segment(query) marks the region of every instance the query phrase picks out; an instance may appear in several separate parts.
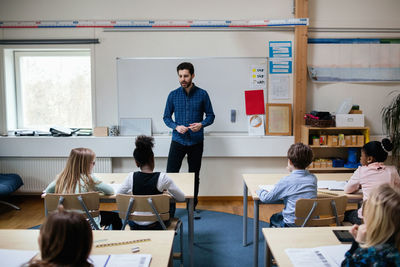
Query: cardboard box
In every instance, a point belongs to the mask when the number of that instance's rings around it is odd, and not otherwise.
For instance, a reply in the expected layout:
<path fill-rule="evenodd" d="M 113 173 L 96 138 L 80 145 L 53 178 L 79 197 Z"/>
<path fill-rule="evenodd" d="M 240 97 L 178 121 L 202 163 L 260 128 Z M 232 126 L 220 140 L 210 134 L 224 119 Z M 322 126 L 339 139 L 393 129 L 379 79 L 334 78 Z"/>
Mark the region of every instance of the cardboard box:
<path fill-rule="evenodd" d="M 357 146 L 364 146 L 364 136 L 362 135 L 357 135 Z"/>
<path fill-rule="evenodd" d="M 346 146 L 351 146 L 352 144 L 352 140 L 350 135 L 345 135 L 344 139 L 345 137 L 345 142 Z"/>
<path fill-rule="evenodd" d="M 336 114 L 336 127 L 364 127 L 365 125 L 364 118 L 364 114 Z"/>
<path fill-rule="evenodd" d="M 93 135 L 99 137 L 108 136 L 108 127 L 95 127 L 93 131 Z"/>
<path fill-rule="evenodd" d="M 349 114 L 362 114 L 363 113 L 362 110 L 350 110 Z"/>
<path fill-rule="evenodd" d="M 328 146 L 338 146 L 338 136 L 336 135 L 329 135 L 328 138 Z"/>

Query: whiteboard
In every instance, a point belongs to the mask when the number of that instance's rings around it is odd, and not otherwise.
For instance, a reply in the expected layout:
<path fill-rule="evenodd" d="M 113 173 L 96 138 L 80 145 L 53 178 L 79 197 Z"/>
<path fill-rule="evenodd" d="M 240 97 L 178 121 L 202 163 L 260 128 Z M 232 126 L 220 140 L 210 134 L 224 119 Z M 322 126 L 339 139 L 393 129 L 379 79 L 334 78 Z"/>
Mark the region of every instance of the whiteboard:
<path fill-rule="evenodd" d="M 247 132 L 248 128 L 245 111 L 244 91 L 254 89 L 251 71 L 254 66 L 263 66 L 267 69 L 267 58 L 259 57 L 242 57 L 232 58 L 222 57 L 220 58 L 117 58 L 118 105 L 118 112 L 119 120 L 126 118 L 152 118 L 152 134 L 164 134 L 173 131 L 163 123 L 163 117 L 166 101 L 169 93 L 180 86 L 178 79 L 176 68 L 181 62 L 190 62 L 194 65 L 195 75 L 193 81 L 195 85 L 207 91 L 210 97 L 215 115 L 215 120 L 213 124 L 205 128 L 205 132 Z M 231 110 L 236 110 L 236 121 L 231 123 Z M 264 98 L 267 96 L 266 91 L 264 91 Z"/>

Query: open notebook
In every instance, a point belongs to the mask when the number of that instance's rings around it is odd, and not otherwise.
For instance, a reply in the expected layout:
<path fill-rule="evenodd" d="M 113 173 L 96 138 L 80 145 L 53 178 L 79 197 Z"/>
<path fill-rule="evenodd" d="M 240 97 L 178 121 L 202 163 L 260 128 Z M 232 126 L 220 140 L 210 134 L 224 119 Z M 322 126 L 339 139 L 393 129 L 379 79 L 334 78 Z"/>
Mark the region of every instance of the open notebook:
<path fill-rule="evenodd" d="M 347 183 L 347 181 L 343 181 L 327 180 L 319 180 L 318 183 L 318 188 L 321 189 L 325 188 L 334 191 L 343 191 L 345 186 Z"/>
<path fill-rule="evenodd" d="M 93 264 L 96 267 L 146 267 L 150 266 L 150 264 L 152 257 L 150 254 L 113 254 L 109 255 L 91 255 L 90 260 Z M 27 250 L 22 250 L 0 249 L 1 266 L 14 267 L 19 267 L 28 262 L 36 255 L 38 255 L 39 251 Z"/>
<path fill-rule="evenodd" d="M 310 267 L 318 267 L 322 266 L 327 267 L 336 267 L 341 266 L 341 262 L 345 259 L 344 258 L 345 253 L 349 250 L 351 245 L 337 245 L 333 246 L 324 246 L 312 248 L 289 248 L 284 250 L 290 259 L 294 267 L 301 267 L 305 266 Z"/>

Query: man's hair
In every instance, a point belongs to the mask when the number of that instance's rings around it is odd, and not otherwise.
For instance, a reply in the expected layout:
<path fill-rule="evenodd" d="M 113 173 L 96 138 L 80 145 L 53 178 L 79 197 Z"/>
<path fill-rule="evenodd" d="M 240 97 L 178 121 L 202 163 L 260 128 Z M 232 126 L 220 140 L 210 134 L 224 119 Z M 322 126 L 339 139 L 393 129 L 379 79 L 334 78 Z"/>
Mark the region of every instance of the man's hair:
<path fill-rule="evenodd" d="M 302 143 L 296 143 L 292 145 L 291 146 L 288 151 L 287 156 L 295 168 L 300 169 L 306 169 L 311 163 L 313 159 L 313 154 L 312 150 L 309 146 Z"/>
<path fill-rule="evenodd" d="M 194 67 L 192 63 L 188 62 L 182 62 L 184 63 L 180 63 L 177 67 L 177 72 L 179 72 L 179 70 L 185 70 L 185 69 L 189 71 L 192 76 L 194 73 Z"/>

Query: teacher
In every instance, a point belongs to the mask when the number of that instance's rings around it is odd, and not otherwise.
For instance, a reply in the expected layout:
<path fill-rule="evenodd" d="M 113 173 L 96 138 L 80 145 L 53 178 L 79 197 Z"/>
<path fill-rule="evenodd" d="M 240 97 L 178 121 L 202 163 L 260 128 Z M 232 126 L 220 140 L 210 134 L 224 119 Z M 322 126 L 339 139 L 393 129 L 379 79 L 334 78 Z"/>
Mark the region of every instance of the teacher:
<path fill-rule="evenodd" d="M 187 159 L 189 172 L 195 172 L 194 198 L 194 208 L 198 202 L 199 180 L 200 182 L 199 174 L 201 165 L 203 150 L 204 131 L 203 128 L 210 125 L 214 122 L 215 117 L 210 99 L 208 93 L 204 90 L 196 86 L 192 81 L 195 77 L 193 65 L 188 62 L 184 62 L 178 65 L 177 70 L 180 87 L 170 92 L 166 104 L 163 119 L 166 125 L 173 130 L 167 165 L 167 173 L 179 172 L 183 159 L 187 154 Z M 172 114 L 174 114 L 175 122 L 172 118 Z"/>

